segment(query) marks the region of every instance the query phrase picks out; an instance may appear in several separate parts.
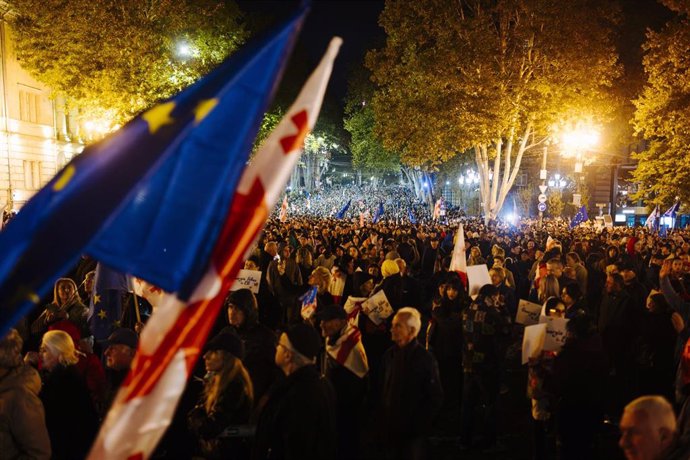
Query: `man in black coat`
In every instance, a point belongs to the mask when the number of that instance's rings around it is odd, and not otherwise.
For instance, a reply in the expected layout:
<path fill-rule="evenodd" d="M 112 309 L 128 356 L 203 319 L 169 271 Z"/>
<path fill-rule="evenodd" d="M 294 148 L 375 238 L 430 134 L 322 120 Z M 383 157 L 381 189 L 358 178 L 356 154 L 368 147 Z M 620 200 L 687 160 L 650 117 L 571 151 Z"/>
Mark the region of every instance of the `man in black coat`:
<path fill-rule="evenodd" d="M 280 336 L 275 357 L 276 364 L 286 376 L 285 380 L 271 389 L 267 402 L 259 417 L 256 432 L 253 459 L 334 459 L 336 455 L 336 403 L 334 390 L 326 378 L 321 376 L 315 364 L 321 345 L 320 337 L 314 328 L 304 323 L 299 323 Z"/>
<path fill-rule="evenodd" d="M 381 419 L 382 442 L 385 448 L 385 456 L 392 459 L 423 458 L 425 437 L 429 435 L 433 421 L 441 406 L 443 395 L 437 363 L 433 356 L 419 344 L 416 338 L 422 325 L 419 312 L 413 308 L 406 307 L 399 309 L 393 320 L 391 331 L 392 340 L 396 344 L 385 352 L 382 365 L 383 373 L 381 399 Z"/>

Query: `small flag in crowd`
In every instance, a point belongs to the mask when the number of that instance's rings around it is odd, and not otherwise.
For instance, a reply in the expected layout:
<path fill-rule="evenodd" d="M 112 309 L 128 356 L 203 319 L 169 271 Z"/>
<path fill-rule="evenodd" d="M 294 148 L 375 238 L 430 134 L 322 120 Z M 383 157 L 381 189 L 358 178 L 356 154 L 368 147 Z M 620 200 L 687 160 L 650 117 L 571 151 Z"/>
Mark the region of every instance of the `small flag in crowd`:
<path fill-rule="evenodd" d="M 122 302 L 123 296 L 129 291 L 128 280 L 126 275 L 111 269 L 99 262 L 96 267 L 94 291 L 89 305 L 90 309 L 88 323 L 92 334 L 97 341 L 103 341 L 112 333 L 113 329 L 121 326 L 120 321 L 122 317 Z"/>
<path fill-rule="evenodd" d="M 345 218 L 344 217 L 351 204 L 351 198 L 338 212 L 335 217 L 339 219 Z"/>
<path fill-rule="evenodd" d="M 650 231 L 657 229 L 658 229 L 658 225 L 659 213 L 660 213 L 658 204 L 656 205 L 654 209 L 650 214 L 644 224 L 649 230 Z"/>
<path fill-rule="evenodd" d="M 460 223 L 453 252 L 450 266 L 450 270 L 458 273 L 458 274 L 466 288 L 468 284 L 467 272 L 466 251 L 464 233 L 464 228 L 462 223 Z"/>
<path fill-rule="evenodd" d="M 373 221 L 373 223 L 378 223 L 378 222 L 382 217 L 384 213 L 384 209 L 383 202 L 380 202 L 378 207 L 374 214 Z"/>
<path fill-rule="evenodd" d="M 280 222 L 284 222 L 287 220 L 288 204 L 287 195 L 285 195 L 281 206 L 279 217 Z"/>
<path fill-rule="evenodd" d="M 302 318 L 306 320 L 312 317 L 316 311 L 317 303 L 317 296 L 318 288 L 314 286 L 298 299 L 301 303 L 301 314 Z"/>
<path fill-rule="evenodd" d="M 587 221 L 589 219 L 588 216 L 587 210 L 585 205 L 583 205 L 578 211 L 574 217 L 571 221 L 570 226 L 570 228 L 573 228 L 582 223 Z"/>

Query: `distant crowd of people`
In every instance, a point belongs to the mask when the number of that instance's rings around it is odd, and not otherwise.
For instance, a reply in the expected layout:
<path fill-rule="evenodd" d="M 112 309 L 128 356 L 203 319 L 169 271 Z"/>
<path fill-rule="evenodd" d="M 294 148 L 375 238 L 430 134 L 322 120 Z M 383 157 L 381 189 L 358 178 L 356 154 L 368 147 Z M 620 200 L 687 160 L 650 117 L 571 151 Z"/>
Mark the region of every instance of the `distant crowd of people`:
<path fill-rule="evenodd" d="M 428 459 L 431 438 L 456 438 L 459 454 L 509 457 L 498 422 L 502 416 L 499 401 L 505 391 L 526 392 L 531 404 L 534 458 L 599 459 L 602 426 L 620 424 L 620 447 L 628 459 L 690 459 L 688 400 L 690 389 L 690 232 L 675 231 L 663 238 L 642 228 L 596 229 L 588 224 L 572 229 L 559 221 L 484 224 L 478 217 L 409 223 L 412 196 L 401 193 L 392 200 L 363 189 L 360 195 L 352 193 L 320 200 L 316 193 L 310 197 L 313 214 L 293 212 L 284 222 L 272 217 L 243 268 L 261 273 L 257 294 L 246 288 L 231 292 L 178 407 L 175 420 L 154 456 L 162 458 L 328 458 Z M 88 315 L 93 300 L 93 262 L 86 257 L 72 273 L 56 282 L 53 298 L 0 341 L 0 458 L 83 458 L 131 365 L 142 325 L 126 310 L 105 342 L 94 341 Z M 512 389 L 504 369 L 518 362 L 525 326 L 515 322 L 522 300 L 542 305 L 542 316 L 567 320 L 567 335 L 561 348 L 532 355 L 525 366 L 526 385 Z M 450 270 L 460 221 L 463 225 L 467 266 L 486 264 L 491 279 L 470 297 L 465 273 Z M 372 210 L 381 198 L 391 214 L 376 224 L 352 211 L 342 219 L 332 218 L 332 211 L 351 199 L 355 210 L 360 199 Z"/>

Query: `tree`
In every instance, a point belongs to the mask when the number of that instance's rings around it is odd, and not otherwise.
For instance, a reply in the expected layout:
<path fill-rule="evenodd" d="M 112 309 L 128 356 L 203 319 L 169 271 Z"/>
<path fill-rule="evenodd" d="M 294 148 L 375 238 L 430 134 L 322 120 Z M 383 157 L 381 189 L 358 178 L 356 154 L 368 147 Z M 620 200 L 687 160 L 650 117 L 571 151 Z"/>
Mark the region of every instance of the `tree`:
<path fill-rule="evenodd" d="M 238 7 L 232 1 L 206 0 L 114 0 L 106 2 L 96 2 L 89 0 L 13 0 L 11 22 L 15 35 L 16 53 L 24 68 L 58 94 L 65 94 L 72 103 L 92 116 L 107 118 L 114 124 L 122 123 L 160 99 L 171 96 L 206 73 L 241 45 L 247 36 Z"/>
<path fill-rule="evenodd" d="M 632 178 L 640 184 L 635 198 L 646 198 L 648 204 L 670 205 L 678 195 L 684 202 L 690 200 L 690 62 L 687 57 L 690 46 L 690 2 L 677 0 L 662 2 L 678 14 L 659 32 L 649 31 L 643 48 L 645 52 L 643 63 L 647 76 L 647 81 L 640 96 L 634 102 L 636 109 L 633 121 L 634 128 L 647 142 L 647 148 L 634 156 L 639 162 Z"/>
<path fill-rule="evenodd" d="M 350 135 L 350 149 L 352 156 L 352 162 L 354 170 L 370 172 L 376 176 L 388 172 L 400 171 L 400 159 L 397 154 L 384 148 L 380 140 L 374 132 L 374 113 L 371 103 L 374 92 L 374 86 L 370 79 L 369 73 L 363 69 L 354 73 L 348 83 L 348 93 L 346 99 L 344 125 L 345 129 Z"/>
<path fill-rule="evenodd" d="M 525 154 L 545 141 L 555 123 L 588 118 L 598 121 L 612 110 L 612 102 L 606 93 L 618 72 L 610 25 L 617 18 L 616 11 L 609 3 L 592 0 L 574 0 L 567 2 L 555 0 L 429 0 L 387 1 L 379 21 L 387 33 L 386 47 L 367 54 L 366 63 L 378 88 L 373 99 L 377 135 L 381 136 L 385 148 L 399 151 L 403 163 L 430 169 L 463 151 L 474 157 L 481 178 L 480 186 L 486 220 L 496 218 L 514 182 Z"/>

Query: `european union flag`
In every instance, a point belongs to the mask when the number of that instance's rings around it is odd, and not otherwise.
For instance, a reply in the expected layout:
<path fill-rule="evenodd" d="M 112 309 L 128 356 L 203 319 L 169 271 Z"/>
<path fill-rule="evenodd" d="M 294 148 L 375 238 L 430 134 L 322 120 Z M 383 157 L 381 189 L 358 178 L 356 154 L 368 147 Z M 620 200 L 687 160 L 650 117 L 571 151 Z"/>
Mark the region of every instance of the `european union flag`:
<path fill-rule="evenodd" d="M 373 223 L 377 223 L 380 220 L 384 213 L 384 209 L 383 204 L 384 203 L 380 202 L 378 207 L 373 217 Z"/>
<path fill-rule="evenodd" d="M 129 290 L 128 283 L 128 279 L 126 275 L 111 269 L 100 263 L 96 267 L 95 281 L 95 285 L 90 302 L 89 327 L 94 337 L 97 341 L 106 340 L 115 327 L 120 327 L 120 321 L 122 317 L 123 297 Z"/>
<path fill-rule="evenodd" d="M 0 337 L 52 287 L 55 280 L 73 264 L 84 250 L 101 261 L 123 272 L 134 274 L 168 291 L 178 292 L 182 298 L 190 292 L 207 267 L 212 248 L 229 209 L 231 200 L 264 113 L 270 102 L 306 11 L 303 7 L 285 23 L 245 47 L 204 78 L 173 98 L 150 109 L 104 140 L 87 148 L 32 198 L 0 235 Z"/>
<path fill-rule="evenodd" d="M 351 200 L 350 199 L 336 215 L 335 217 L 339 219 L 342 219 L 345 215 L 351 204 Z"/>
<path fill-rule="evenodd" d="M 573 228 L 582 223 L 587 221 L 588 219 L 588 215 L 587 210 L 585 205 L 583 205 L 578 211 L 574 217 L 571 221 L 570 226 L 570 228 Z"/>

